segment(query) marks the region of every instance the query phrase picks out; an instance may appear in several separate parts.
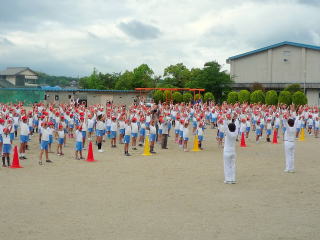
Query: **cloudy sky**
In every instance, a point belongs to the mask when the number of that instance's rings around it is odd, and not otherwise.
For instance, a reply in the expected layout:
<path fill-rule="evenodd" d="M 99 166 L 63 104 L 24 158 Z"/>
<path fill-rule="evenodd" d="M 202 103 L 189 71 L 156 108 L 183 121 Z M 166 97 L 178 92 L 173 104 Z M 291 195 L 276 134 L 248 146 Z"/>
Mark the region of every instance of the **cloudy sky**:
<path fill-rule="evenodd" d="M 0 70 L 4 69 L 9 66 L 27 66 L 35 70 L 55 75 L 82 76 L 90 74 L 95 66 L 100 72 L 118 72 L 131 69 L 145 62 L 158 74 L 162 74 L 163 69 L 168 65 L 182 62 L 189 67 L 202 67 L 206 61 L 216 60 L 227 69 L 225 62 L 226 58 L 247 51 L 284 41 L 292 41 L 316 45 L 320 45 L 320 0 L 137 0 L 10 0 L 1 0 L 0 17 Z"/>

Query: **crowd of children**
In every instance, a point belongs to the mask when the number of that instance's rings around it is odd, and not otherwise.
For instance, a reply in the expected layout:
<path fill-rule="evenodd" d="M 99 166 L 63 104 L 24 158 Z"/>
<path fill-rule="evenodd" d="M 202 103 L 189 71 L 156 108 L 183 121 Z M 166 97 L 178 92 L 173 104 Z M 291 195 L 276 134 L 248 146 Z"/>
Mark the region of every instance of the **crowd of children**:
<path fill-rule="evenodd" d="M 3 166 L 10 166 L 10 155 L 13 142 L 18 136 L 20 141 L 19 154 L 20 159 L 27 159 L 26 152 L 30 147 L 28 143 L 31 137 L 35 135 L 39 137 L 40 152 L 39 157 L 39 164 L 43 165 L 43 156 L 45 152 L 45 162 L 50 163 L 49 155 L 53 150 L 53 143 L 56 147 L 56 155 L 64 156 L 63 150 L 69 140 L 75 147 L 75 159 L 83 159 L 83 151 L 86 147 L 86 140 L 91 141 L 97 146 L 98 152 L 104 152 L 103 144 L 108 141 L 113 149 L 122 144 L 125 156 L 130 156 L 129 151 L 135 151 L 145 143 L 145 138 L 149 137 L 150 153 L 155 154 L 156 143 L 159 143 L 162 149 L 166 149 L 173 143 L 177 144 L 184 151 L 188 152 L 188 143 L 192 136 L 198 136 L 199 148 L 203 149 L 204 136 L 206 128 L 217 128 L 217 145 L 223 147 L 225 135 L 237 139 L 243 134 L 247 139 L 250 134 L 255 134 L 256 143 L 261 142 L 264 137 L 266 142 L 270 142 L 270 138 L 274 130 L 281 136 L 281 131 L 284 137 L 288 128 L 288 119 L 294 120 L 294 134 L 296 138 L 303 127 L 307 132 L 317 138 L 319 133 L 319 107 L 302 106 L 298 107 L 285 105 L 273 106 L 254 104 L 238 104 L 230 105 L 226 103 L 219 105 L 212 103 L 181 104 L 165 103 L 150 106 L 141 102 L 126 106 L 122 105 L 117 106 L 110 103 L 106 105 L 95 105 L 86 107 L 82 105 L 76 106 L 68 104 L 52 105 L 36 104 L 29 110 L 21 104 L 0 104 L 0 147 L 2 151 Z M 226 127 L 229 123 L 234 123 L 236 132 L 231 134 Z M 168 143 L 168 137 L 172 135 L 175 140 Z"/>

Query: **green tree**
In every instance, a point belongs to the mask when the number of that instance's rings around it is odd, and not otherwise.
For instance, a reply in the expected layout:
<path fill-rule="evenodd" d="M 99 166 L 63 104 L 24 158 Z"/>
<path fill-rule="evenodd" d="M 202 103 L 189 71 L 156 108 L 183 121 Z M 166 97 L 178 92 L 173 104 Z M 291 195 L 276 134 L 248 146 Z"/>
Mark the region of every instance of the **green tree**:
<path fill-rule="evenodd" d="M 265 99 L 265 96 L 262 90 L 257 90 L 253 92 L 252 92 L 250 96 L 250 102 L 253 103 L 264 103 Z"/>
<path fill-rule="evenodd" d="M 118 79 L 115 85 L 115 89 L 120 90 L 131 90 L 135 87 L 133 87 L 134 76 L 133 72 L 129 71 L 125 71 Z"/>
<path fill-rule="evenodd" d="M 214 101 L 215 100 L 214 95 L 210 92 L 206 92 L 204 95 L 204 102 Z"/>
<path fill-rule="evenodd" d="M 203 98 L 202 94 L 199 93 L 194 95 L 196 96 L 194 97 L 196 101 L 200 100 L 204 99 Z"/>
<path fill-rule="evenodd" d="M 300 84 L 292 84 L 290 85 L 283 90 L 288 91 L 293 94 L 294 93 L 298 91 L 302 91 L 301 88 Z"/>
<path fill-rule="evenodd" d="M 133 70 L 133 74 L 132 85 L 133 88 L 142 88 L 155 87 L 153 77 L 154 72 L 153 71 L 147 64 L 141 64 L 141 65 Z"/>
<path fill-rule="evenodd" d="M 238 93 L 234 91 L 232 91 L 228 93 L 227 102 L 230 104 L 235 104 L 238 100 Z"/>
<path fill-rule="evenodd" d="M 186 103 L 188 103 L 192 101 L 193 97 L 191 93 L 189 92 L 185 92 L 183 95 L 183 101 Z"/>
<path fill-rule="evenodd" d="M 103 89 L 115 89 L 116 82 L 118 81 L 121 75 L 120 73 L 115 73 L 109 74 L 111 73 L 102 74 L 104 73 L 99 73 L 99 78 L 101 82 L 102 88 Z"/>
<path fill-rule="evenodd" d="M 156 90 L 153 95 L 153 98 L 155 103 L 159 103 L 160 101 L 163 102 L 164 98 L 164 96 L 163 91 L 159 90 Z"/>
<path fill-rule="evenodd" d="M 265 103 L 268 105 L 277 105 L 278 103 L 278 96 L 276 91 L 272 90 L 268 91 L 266 94 Z"/>
<path fill-rule="evenodd" d="M 183 97 L 181 93 L 177 91 L 173 93 L 172 96 L 174 103 L 179 103 L 183 101 Z"/>
<path fill-rule="evenodd" d="M 307 104 L 307 98 L 304 93 L 300 91 L 296 91 L 292 96 L 292 103 L 298 106 Z"/>
<path fill-rule="evenodd" d="M 180 88 L 182 88 L 186 85 L 184 84 L 190 80 L 190 72 L 188 68 L 182 63 L 179 63 L 175 65 L 171 65 L 164 69 L 164 81 L 166 84 L 170 84 L 174 86 Z"/>
<path fill-rule="evenodd" d="M 240 104 L 247 103 L 249 103 L 250 99 L 250 92 L 247 90 L 241 90 L 240 92 L 239 90 L 238 96 L 238 100 Z"/>
<path fill-rule="evenodd" d="M 173 100 L 172 96 L 172 92 L 169 90 L 165 90 L 163 94 L 164 95 L 164 99 L 165 101 L 169 101 Z"/>
<path fill-rule="evenodd" d="M 282 91 L 281 91 L 279 95 L 278 102 L 282 104 L 290 105 L 292 102 L 292 96 L 290 92 L 288 91 L 284 91 L 286 90 Z"/>

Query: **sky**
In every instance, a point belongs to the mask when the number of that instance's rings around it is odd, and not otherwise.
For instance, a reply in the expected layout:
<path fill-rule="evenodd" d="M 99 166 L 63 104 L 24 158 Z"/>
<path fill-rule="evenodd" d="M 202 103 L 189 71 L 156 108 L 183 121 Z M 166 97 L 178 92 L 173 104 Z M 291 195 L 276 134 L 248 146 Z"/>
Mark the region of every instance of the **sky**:
<path fill-rule="evenodd" d="M 208 61 L 218 61 L 226 70 L 230 69 L 225 59 L 235 55 L 283 41 L 290 41 L 316 45 L 320 45 L 320 0 L 184 0 L 29 0 L 0 0 L 1 11 L 0 18 L 0 70 L 10 67 L 29 67 L 34 70 L 58 76 L 85 76 L 91 74 L 94 68 L 103 73 L 122 72 L 126 70 L 131 70 L 143 63 L 148 64 L 157 75 L 163 74 L 164 68 L 172 64 L 183 63 L 189 68 L 197 67 L 201 68 Z"/>

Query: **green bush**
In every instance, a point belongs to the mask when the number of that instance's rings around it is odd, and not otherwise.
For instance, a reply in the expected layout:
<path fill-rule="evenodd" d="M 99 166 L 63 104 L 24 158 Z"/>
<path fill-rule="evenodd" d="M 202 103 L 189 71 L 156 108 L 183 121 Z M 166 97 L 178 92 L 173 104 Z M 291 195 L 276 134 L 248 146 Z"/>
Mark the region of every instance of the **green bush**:
<path fill-rule="evenodd" d="M 192 101 L 193 97 L 193 95 L 189 92 L 185 92 L 183 95 L 183 101 L 186 103 L 188 103 Z"/>
<path fill-rule="evenodd" d="M 265 96 L 262 90 L 257 90 L 253 92 L 252 92 L 250 96 L 250 103 L 264 103 L 265 101 Z"/>
<path fill-rule="evenodd" d="M 284 91 L 286 90 L 282 91 L 281 91 L 279 95 L 278 102 L 282 104 L 290 105 L 292 102 L 292 96 L 290 92 L 288 91 Z"/>
<path fill-rule="evenodd" d="M 173 99 L 172 96 L 172 92 L 169 90 L 165 90 L 163 94 L 164 98 L 164 101 L 171 101 Z"/>
<path fill-rule="evenodd" d="M 160 90 L 156 90 L 153 95 L 153 98 L 155 103 L 159 103 L 160 101 L 162 102 L 164 98 L 164 95 L 162 91 Z"/>
<path fill-rule="evenodd" d="M 241 104 L 246 102 L 249 103 L 250 99 L 250 92 L 247 90 L 242 90 L 238 92 L 238 100 L 240 104 L 241 102 Z"/>
<path fill-rule="evenodd" d="M 294 93 L 298 91 L 301 91 L 301 87 L 300 84 L 292 84 L 290 85 L 283 90 L 288 91 L 293 94 Z"/>
<path fill-rule="evenodd" d="M 299 106 L 299 105 L 303 105 L 307 104 L 307 98 L 303 92 L 299 91 L 295 92 L 292 96 L 292 103 Z"/>
<path fill-rule="evenodd" d="M 172 96 L 174 103 L 179 103 L 183 101 L 183 97 L 181 93 L 179 92 L 174 92 Z"/>
<path fill-rule="evenodd" d="M 238 100 L 238 93 L 234 91 L 232 91 L 228 93 L 227 102 L 230 104 L 235 104 Z"/>
<path fill-rule="evenodd" d="M 213 101 L 215 100 L 214 95 L 210 92 L 206 92 L 204 95 L 204 102 Z"/>
<path fill-rule="evenodd" d="M 271 90 L 266 93 L 265 102 L 268 105 L 277 105 L 278 103 L 278 96 L 276 91 L 272 90 Z"/>
<path fill-rule="evenodd" d="M 196 101 L 201 99 L 202 101 L 203 97 L 202 94 L 199 93 L 195 95 L 195 99 Z"/>

